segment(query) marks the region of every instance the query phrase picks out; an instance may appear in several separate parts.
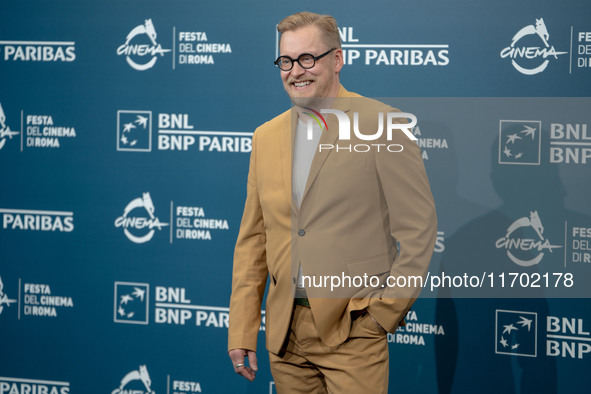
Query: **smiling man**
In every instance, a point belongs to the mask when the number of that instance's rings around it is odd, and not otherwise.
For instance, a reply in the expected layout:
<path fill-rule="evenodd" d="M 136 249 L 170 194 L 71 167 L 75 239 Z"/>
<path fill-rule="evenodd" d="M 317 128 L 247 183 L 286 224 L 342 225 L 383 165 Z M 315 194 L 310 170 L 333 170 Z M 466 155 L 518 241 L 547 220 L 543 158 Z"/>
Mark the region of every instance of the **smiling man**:
<path fill-rule="evenodd" d="M 257 371 L 256 346 L 261 318 L 261 306 L 266 284 L 269 278 L 265 326 L 271 369 L 278 393 L 386 393 L 389 379 L 387 333 L 396 331 L 420 291 L 420 285 L 397 286 L 396 278 L 423 278 L 428 269 L 436 234 L 436 218 L 434 204 L 418 147 L 403 132 L 383 133 L 385 112 L 389 117 L 398 110 L 349 92 L 340 85 L 339 75 L 344 63 L 337 22 L 330 16 L 305 12 L 292 15 L 279 22 L 280 56 L 276 61 L 286 91 L 295 107 L 261 126 L 254 132 L 244 213 L 235 250 L 229 328 L 229 355 L 236 373 L 252 381 Z M 321 149 L 338 143 L 340 124 L 352 125 L 355 133 L 348 142 L 375 149 Z M 358 129 L 369 130 L 376 136 L 360 135 Z M 367 144 L 368 137 L 375 140 L 373 145 Z"/>
<path fill-rule="evenodd" d="M 281 37 L 280 46 L 282 55 L 276 60 L 276 65 L 282 70 L 281 77 L 286 91 L 295 106 L 302 107 L 319 106 L 320 102 L 314 102 L 316 99 L 337 97 L 340 87 L 339 80 L 339 73 L 343 65 L 342 51 L 340 47 L 340 38 L 337 32 L 332 31 L 330 24 L 334 20 L 318 18 L 318 23 L 297 27 L 299 20 L 286 18 L 278 27 Z"/>

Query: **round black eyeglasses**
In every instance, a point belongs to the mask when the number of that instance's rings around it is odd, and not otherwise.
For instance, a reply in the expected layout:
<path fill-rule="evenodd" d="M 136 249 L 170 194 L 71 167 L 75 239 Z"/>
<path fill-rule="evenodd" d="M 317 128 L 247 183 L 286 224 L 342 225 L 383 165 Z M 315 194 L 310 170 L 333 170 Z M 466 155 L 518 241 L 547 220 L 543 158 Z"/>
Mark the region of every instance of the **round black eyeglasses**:
<path fill-rule="evenodd" d="M 320 55 L 316 56 L 306 53 L 300 55 L 297 59 L 293 59 L 288 56 L 282 56 L 278 57 L 274 64 L 278 66 L 282 71 L 290 71 L 293 67 L 295 61 L 304 69 L 309 69 L 314 67 L 316 61 L 327 55 L 333 51 L 338 48 L 333 48 Z"/>

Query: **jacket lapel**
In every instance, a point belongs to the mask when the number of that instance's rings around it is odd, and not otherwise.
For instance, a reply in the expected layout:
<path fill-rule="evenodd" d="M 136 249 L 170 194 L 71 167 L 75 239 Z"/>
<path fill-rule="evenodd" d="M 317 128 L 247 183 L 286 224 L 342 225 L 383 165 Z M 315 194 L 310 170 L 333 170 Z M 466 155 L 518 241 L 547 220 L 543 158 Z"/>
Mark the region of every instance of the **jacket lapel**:
<path fill-rule="evenodd" d="M 297 122 L 297 114 L 293 108 L 290 112 L 290 116 L 286 117 L 285 123 L 280 130 L 280 143 L 281 165 L 282 174 L 283 176 L 285 196 L 293 209 L 297 209 L 292 200 L 292 154 L 294 143 L 295 134 L 294 133 L 294 122 Z"/>
<path fill-rule="evenodd" d="M 301 203 L 303 205 L 308 192 L 329 155 L 335 149 L 325 149 L 321 151 L 317 148 L 312 161 Z M 335 115 L 328 114 L 324 116 L 328 126 L 326 130 L 323 130 L 319 143 L 319 147 L 323 144 L 328 144 L 333 145 L 337 142 L 339 127 L 338 121 Z M 342 111 L 346 113 L 349 112 L 350 106 L 349 92 L 347 91 L 341 86 L 338 96 L 333 103 L 332 108 Z"/>

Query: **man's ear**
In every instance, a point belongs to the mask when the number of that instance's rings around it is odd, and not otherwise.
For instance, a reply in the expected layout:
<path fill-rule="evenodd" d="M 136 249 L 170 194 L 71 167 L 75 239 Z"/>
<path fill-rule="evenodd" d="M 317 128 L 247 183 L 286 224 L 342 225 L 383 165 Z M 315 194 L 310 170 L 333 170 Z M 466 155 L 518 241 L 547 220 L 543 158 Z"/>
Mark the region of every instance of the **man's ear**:
<path fill-rule="evenodd" d="M 343 66 L 344 65 L 344 61 L 343 52 L 341 48 L 337 48 L 335 51 L 335 72 L 338 73 L 339 73 Z"/>

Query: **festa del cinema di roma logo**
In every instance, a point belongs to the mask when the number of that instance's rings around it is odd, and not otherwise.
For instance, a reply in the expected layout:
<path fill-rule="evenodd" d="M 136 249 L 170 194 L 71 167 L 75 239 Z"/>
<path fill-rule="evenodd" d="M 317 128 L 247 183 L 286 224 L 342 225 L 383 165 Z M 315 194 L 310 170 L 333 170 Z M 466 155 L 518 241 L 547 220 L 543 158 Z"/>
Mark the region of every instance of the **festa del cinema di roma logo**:
<path fill-rule="evenodd" d="M 128 239 L 135 243 L 141 244 L 150 241 L 154 236 L 156 229 L 161 230 L 163 226 L 167 226 L 170 224 L 161 222 L 155 215 L 155 208 L 149 192 L 144 192 L 142 196 L 134 199 L 125 207 L 123 214 L 115 220 L 115 227 L 122 227 L 124 232 Z M 148 217 L 145 216 L 147 213 Z"/>
<path fill-rule="evenodd" d="M 10 307 L 11 303 L 15 303 L 18 301 L 15 299 L 9 299 L 7 295 L 3 292 L 3 288 L 4 286 L 1 277 L 0 278 L 0 316 L 4 310 L 4 306 Z"/>
<path fill-rule="evenodd" d="M 142 71 L 152 68 L 155 64 L 159 54 L 162 58 L 167 52 L 171 52 L 171 49 L 163 49 L 161 45 L 156 40 L 157 34 L 151 19 L 146 19 L 143 25 L 139 25 L 132 29 L 130 33 L 127 35 L 125 43 L 118 47 L 117 51 L 117 55 L 124 55 L 128 64 L 135 70 Z M 147 36 L 151 44 L 140 41 L 143 35 Z M 131 40 L 143 42 L 133 44 Z"/>
<path fill-rule="evenodd" d="M 529 267 L 538 264 L 544 256 L 544 250 L 548 250 L 551 252 L 556 248 L 562 248 L 562 246 L 552 245 L 548 239 L 543 236 L 544 228 L 537 211 L 531 211 L 529 217 L 523 217 L 513 222 L 508 228 L 504 237 L 498 239 L 495 244 L 497 249 L 505 248 L 507 255 L 511 261 L 520 266 L 525 267 Z M 518 229 L 526 229 L 532 227 L 539 239 L 524 238 L 520 238 L 515 234 Z M 524 256 L 532 251 L 540 253 L 528 259 Z M 517 253 L 521 257 L 516 257 Z"/>
<path fill-rule="evenodd" d="M 6 117 L 1 104 L 0 102 L 0 149 L 2 149 L 6 143 L 7 139 L 12 139 L 13 136 L 19 135 L 19 132 L 15 132 L 11 131 L 9 126 L 6 123 Z"/>
<path fill-rule="evenodd" d="M 130 372 L 123 377 L 118 388 L 112 391 L 112 394 L 134 393 L 149 394 L 156 394 L 151 388 L 152 383 L 146 365 L 140 365 L 138 369 Z M 142 388 L 146 390 L 128 390 L 129 386 L 135 385 L 131 382 L 137 382 L 136 386 L 143 386 Z"/>
<path fill-rule="evenodd" d="M 547 68 L 550 58 L 558 59 L 558 55 L 566 54 L 568 52 L 559 52 L 548 42 L 549 38 L 549 34 L 543 19 L 544 18 L 536 19 L 535 25 L 530 25 L 526 26 L 519 30 L 513 37 L 510 46 L 504 48 L 500 53 L 501 58 L 510 58 L 513 67 L 521 73 L 527 75 L 534 75 L 542 72 Z M 538 36 L 544 46 L 519 46 L 518 43 L 529 36 Z"/>

